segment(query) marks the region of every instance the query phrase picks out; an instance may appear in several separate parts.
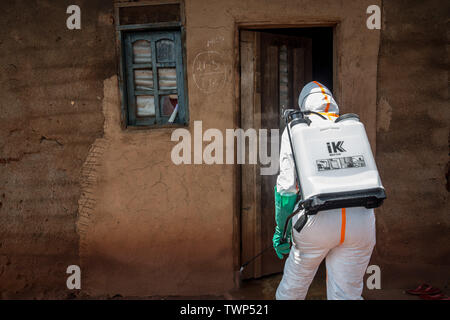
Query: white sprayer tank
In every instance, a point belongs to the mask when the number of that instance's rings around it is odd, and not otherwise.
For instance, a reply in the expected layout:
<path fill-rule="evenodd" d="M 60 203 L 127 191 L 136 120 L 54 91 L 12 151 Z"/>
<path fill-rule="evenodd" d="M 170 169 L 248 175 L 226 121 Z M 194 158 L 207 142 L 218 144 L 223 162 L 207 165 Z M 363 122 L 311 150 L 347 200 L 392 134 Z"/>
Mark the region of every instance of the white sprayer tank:
<path fill-rule="evenodd" d="M 305 207 L 312 215 L 318 211 L 339 208 L 361 206 L 372 208 L 380 206 L 386 196 L 382 185 L 364 126 L 359 120 L 359 116 L 352 114 L 346 114 L 336 119 L 336 121 L 325 120 L 316 115 L 312 115 L 308 118 L 295 119 L 290 122 L 291 138 L 302 198 L 305 202 Z"/>

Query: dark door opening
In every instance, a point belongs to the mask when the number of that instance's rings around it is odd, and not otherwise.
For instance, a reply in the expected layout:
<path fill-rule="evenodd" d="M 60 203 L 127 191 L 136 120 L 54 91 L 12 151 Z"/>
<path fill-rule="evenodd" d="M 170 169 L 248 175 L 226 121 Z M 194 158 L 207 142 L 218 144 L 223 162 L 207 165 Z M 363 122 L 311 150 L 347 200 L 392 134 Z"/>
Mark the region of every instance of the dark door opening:
<path fill-rule="evenodd" d="M 313 80 L 321 82 L 333 91 L 333 27 L 317 27 L 313 28 L 246 30 L 240 30 L 241 112 L 241 128 L 268 129 L 280 129 L 280 139 L 284 124 L 280 117 L 282 108 L 298 108 L 298 95 L 305 84 Z M 270 246 L 275 228 L 274 213 L 274 197 L 273 192 L 277 175 L 261 175 L 258 165 L 243 165 L 242 169 L 241 202 L 241 262 L 246 262 L 265 248 Z M 275 273 L 282 272 L 284 262 L 277 258 L 273 250 L 268 250 L 248 266 L 243 274 L 243 279 L 254 278 Z"/>
<path fill-rule="evenodd" d="M 301 37 L 311 40 L 312 48 L 311 47 L 312 63 L 312 79 L 320 82 L 333 91 L 333 27 L 315 27 L 313 28 L 276 29 L 270 29 L 258 30 L 258 31 L 275 35 Z"/>

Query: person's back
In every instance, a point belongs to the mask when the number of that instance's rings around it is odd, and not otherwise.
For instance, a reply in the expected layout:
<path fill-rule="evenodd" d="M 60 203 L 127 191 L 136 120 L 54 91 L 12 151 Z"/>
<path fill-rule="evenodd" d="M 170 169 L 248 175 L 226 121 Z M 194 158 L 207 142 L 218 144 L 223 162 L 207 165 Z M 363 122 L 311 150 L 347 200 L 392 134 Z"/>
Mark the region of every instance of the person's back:
<path fill-rule="evenodd" d="M 363 287 L 363 279 L 375 242 L 375 218 L 373 209 L 367 209 L 363 207 L 354 207 L 321 211 L 315 215 L 309 215 L 306 223 L 300 231 L 292 230 L 292 246 L 289 251 L 284 244 L 280 243 L 280 231 L 278 227 L 274 237 L 274 246 L 279 257 L 289 252 L 289 256 L 284 267 L 284 274 L 276 293 L 276 299 L 304 299 L 315 274 L 322 260 L 326 257 L 327 279 L 327 299 L 360 299 Z M 295 199 L 295 195 L 300 187 L 296 185 L 294 164 L 288 135 L 285 128 L 282 137 L 280 156 L 280 171 L 275 192 L 276 206 L 277 210 L 292 211 L 292 201 L 286 199 Z M 315 81 L 304 86 L 299 98 L 299 106 L 302 111 L 313 111 L 318 112 L 327 117 L 329 121 L 334 121 L 339 113 L 338 107 L 329 90 L 321 84 Z M 292 218 L 292 226 L 305 213 L 301 212 Z M 316 115 L 310 115 L 310 121 L 325 121 Z"/>

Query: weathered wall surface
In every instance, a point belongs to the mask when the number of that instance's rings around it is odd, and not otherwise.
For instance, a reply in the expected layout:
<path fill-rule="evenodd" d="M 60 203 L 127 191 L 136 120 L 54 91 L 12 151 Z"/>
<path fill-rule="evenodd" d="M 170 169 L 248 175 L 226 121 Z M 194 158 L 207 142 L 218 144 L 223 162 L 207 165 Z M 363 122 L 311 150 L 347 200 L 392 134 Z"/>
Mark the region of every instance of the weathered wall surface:
<path fill-rule="evenodd" d="M 383 18 L 384 22 L 382 31 L 379 63 L 377 129 L 377 162 L 389 198 L 377 214 L 378 233 L 376 250 L 374 258 L 382 267 L 382 272 L 389 277 L 383 283 L 386 287 L 400 281 L 406 284 L 413 285 L 420 281 L 448 281 L 450 277 L 450 215 L 449 192 L 446 179 L 449 157 L 449 121 L 448 60 L 449 54 L 447 47 L 449 5 L 448 1 L 398 1 L 383 1 Z"/>
<path fill-rule="evenodd" d="M 63 297 L 70 293 L 65 288 L 67 265 L 81 264 L 83 292 L 92 296 L 121 294 L 134 296 L 206 294 L 223 293 L 233 287 L 233 216 L 236 203 L 233 165 L 174 165 L 170 160 L 172 129 L 122 130 L 119 123 L 120 107 L 112 20 L 113 1 L 78 1 L 82 11 L 82 31 L 68 31 L 65 25 L 67 3 L 55 5 L 52 1 L 23 1 L 3 4 L 1 13 L 0 107 L 0 297 Z M 336 67 L 335 92 L 344 112 L 360 113 L 373 142 L 377 137 L 377 161 L 389 198 L 377 214 L 378 242 L 373 261 L 381 266 L 383 275 L 413 282 L 430 270 L 442 280 L 450 263 L 448 250 L 449 204 L 445 177 L 448 158 L 448 63 L 444 37 L 446 1 L 385 1 L 380 45 L 380 32 L 366 29 L 366 7 L 381 1 L 250 1 L 186 0 L 186 38 L 190 123 L 189 129 L 193 134 L 193 120 L 203 120 L 203 130 L 210 128 L 226 129 L 238 127 L 234 68 L 237 62 L 236 24 L 309 24 L 340 21 L 336 29 Z M 223 67 L 225 80 L 214 87 L 198 80 L 204 76 L 193 68 L 194 62 L 208 50 Z M 410 270 L 410 274 L 398 278 L 403 270 Z M 380 47 L 379 70 L 376 64 Z"/>
<path fill-rule="evenodd" d="M 233 215 L 236 208 L 234 170 L 233 165 L 174 165 L 170 158 L 172 148 L 176 143 L 170 141 L 172 129 L 136 130 L 119 128 L 119 104 L 116 78 L 105 80 L 103 108 L 106 119 L 104 137 L 96 142 L 93 150 L 97 172 L 90 178 L 97 182 L 88 188 L 89 199 L 82 198 L 80 202 L 80 224 L 81 243 L 80 250 L 85 289 L 93 296 L 118 294 L 131 296 L 216 294 L 225 292 L 234 287 L 233 242 Z M 186 40 L 190 123 L 189 130 L 193 136 L 193 121 L 201 119 L 204 130 L 215 127 L 224 133 L 226 128 L 237 128 L 236 83 L 235 68 L 237 61 L 236 23 L 269 24 L 341 23 L 337 31 L 337 62 L 338 96 L 343 101 L 344 111 L 360 113 L 367 122 L 373 138 L 375 132 L 376 88 L 376 72 L 379 32 L 366 29 L 366 8 L 372 1 L 346 2 L 326 1 L 326 5 L 310 1 L 219 1 L 186 1 Z M 207 64 L 213 59 L 223 72 L 223 77 L 216 85 L 204 80 L 207 76 L 193 66 L 198 59 L 206 59 Z M 90 200 L 93 207 L 83 212 L 82 203 Z M 356 29 L 365 31 L 359 34 Z"/>
<path fill-rule="evenodd" d="M 82 267 L 84 271 L 85 287 L 91 295 L 118 294 L 131 296 L 200 294 L 229 289 L 233 282 L 231 245 L 232 241 L 232 203 L 227 190 L 231 190 L 232 166 L 175 166 L 170 159 L 172 129 L 122 131 L 119 126 L 120 121 L 117 77 L 105 81 L 105 97 L 104 101 L 105 123 L 104 137 L 97 140 L 92 151 L 98 153 L 95 159 L 97 170 L 93 176 L 97 182 L 88 189 L 91 201 L 96 207 L 80 217 Z M 223 288 L 224 282 L 228 287 Z"/>
<path fill-rule="evenodd" d="M 110 1 L 76 1 L 82 9 L 82 30 L 71 31 L 66 28 L 66 9 L 70 2 L 43 1 L 18 1 L 2 2 L 0 25 L 0 124 L 0 298 L 23 297 L 27 298 L 64 297 L 70 293 L 66 286 L 66 269 L 68 265 L 79 264 L 79 238 L 75 226 L 80 195 L 80 169 L 95 138 L 102 135 L 103 119 L 101 104 L 103 97 L 103 80 L 116 73 L 113 24 L 110 19 L 112 8 Z"/>

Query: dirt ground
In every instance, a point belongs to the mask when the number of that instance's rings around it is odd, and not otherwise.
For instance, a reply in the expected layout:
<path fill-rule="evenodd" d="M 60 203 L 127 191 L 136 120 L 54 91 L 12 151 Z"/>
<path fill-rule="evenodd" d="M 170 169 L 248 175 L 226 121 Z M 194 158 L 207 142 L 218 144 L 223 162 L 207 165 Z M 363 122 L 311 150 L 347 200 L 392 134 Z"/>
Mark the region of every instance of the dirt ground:
<path fill-rule="evenodd" d="M 278 285 L 281 280 L 282 274 L 276 274 L 256 280 L 245 282 L 241 288 L 225 296 L 225 298 L 248 300 L 260 300 L 258 299 L 269 300 L 274 299 L 276 290 Z M 420 300 L 419 297 L 406 294 L 404 288 L 397 288 L 399 289 L 366 290 L 362 293 L 365 300 Z M 326 283 L 324 275 L 317 275 L 313 281 L 309 289 L 306 300 L 326 300 Z M 448 288 L 440 288 L 447 296 L 449 292 Z"/>
<path fill-rule="evenodd" d="M 219 295 L 191 296 L 163 296 L 141 297 L 125 297 L 120 295 L 108 296 L 94 297 L 79 295 L 70 296 L 67 298 L 88 299 L 107 299 L 156 300 L 274 300 L 276 290 L 282 278 L 282 273 L 278 273 L 260 278 L 242 281 L 239 288 Z M 410 287 L 402 287 L 401 283 L 396 283 L 392 286 L 378 290 L 369 290 L 365 287 L 362 295 L 365 300 L 421 300 L 420 297 L 407 294 L 405 290 L 417 287 L 421 282 L 419 281 Z M 326 300 L 326 278 L 325 265 L 322 263 L 308 291 L 306 300 Z M 450 296 L 450 290 L 448 282 L 440 283 L 429 282 L 429 284 L 440 289 L 445 295 Z"/>
<path fill-rule="evenodd" d="M 159 296 L 149 297 L 122 297 L 121 295 L 100 297 L 94 299 L 121 299 L 144 300 L 148 299 L 153 300 L 274 300 L 277 287 L 281 280 L 282 274 L 275 274 L 260 279 L 244 281 L 240 288 L 224 294 L 215 296 L 177 296 L 163 297 Z M 364 300 L 422 300 L 417 296 L 406 294 L 404 288 L 393 289 L 371 290 L 366 289 L 363 293 Z M 326 300 L 326 284 L 324 276 L 316 276 L 309 289 L 306 300 Z M 445 295 L 449 295 L 450 291 L 448 287 L 439 287 Z M 94 297 L 84 297 L 80 296 L 79 299 L 91 299 Z"/>

